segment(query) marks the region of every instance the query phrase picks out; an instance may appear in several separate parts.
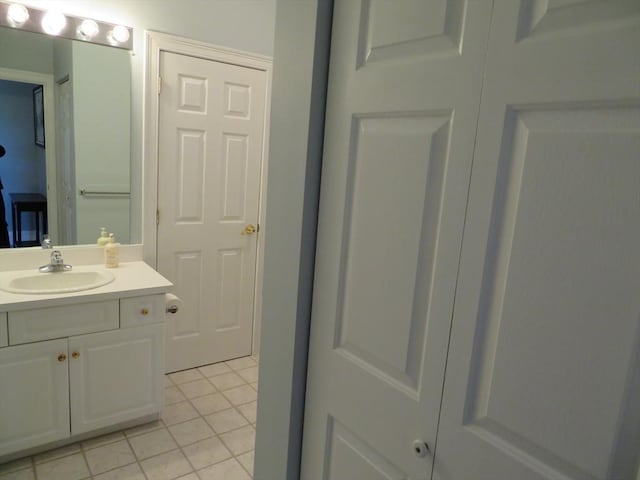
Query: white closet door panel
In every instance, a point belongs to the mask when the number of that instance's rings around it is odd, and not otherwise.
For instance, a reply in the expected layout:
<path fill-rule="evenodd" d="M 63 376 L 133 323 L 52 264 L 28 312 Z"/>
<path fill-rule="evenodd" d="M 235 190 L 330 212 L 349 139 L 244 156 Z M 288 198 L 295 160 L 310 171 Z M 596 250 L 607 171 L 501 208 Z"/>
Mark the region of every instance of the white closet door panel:
<path fill-rule="evenodd" d="M 448 361 L 434 479 L 520 479 L 632 479 L 637 473 L 640 438 L 640 300 L 637 294 L 640 283 L 640 197 L 638 186 L 640 163 L 640 3 L 628 1 L 495 1 L 489 47 Z"/>
<path fill-rule="evenodd" d="M 456 275 L 480 95 L 481 82 L 491 3 L 470 1 L 393 1 L 335 2 L 318 236 L 301 476 L 305 479 L 390 478 L 428 479 L 431 475 Z M 432 450 L 423 457 L 415 454 L 414 440 L 426 442 Z"/>

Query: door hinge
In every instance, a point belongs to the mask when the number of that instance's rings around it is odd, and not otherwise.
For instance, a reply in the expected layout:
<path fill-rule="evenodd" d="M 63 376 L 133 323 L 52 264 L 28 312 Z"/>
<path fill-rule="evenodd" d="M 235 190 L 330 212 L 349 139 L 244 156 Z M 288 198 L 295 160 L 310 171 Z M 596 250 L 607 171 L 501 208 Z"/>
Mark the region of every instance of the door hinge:
<path fill-rule="evenodd" d="M 256 224 L 256 232 L 257 234 L 260 230 L 260 224 Z"/>
<path fill-rule="evenodd" d="M 156 212 L 156 225 L 158 226 L 160 221 L 160 217 L 159 208 Z"/>
<path fill-rule="evenodd" d="M 160 95 L 162 90 L 162 84 L 163 86 L 162 77 L 160 76 L 158 76 L 158 95 Z"/>

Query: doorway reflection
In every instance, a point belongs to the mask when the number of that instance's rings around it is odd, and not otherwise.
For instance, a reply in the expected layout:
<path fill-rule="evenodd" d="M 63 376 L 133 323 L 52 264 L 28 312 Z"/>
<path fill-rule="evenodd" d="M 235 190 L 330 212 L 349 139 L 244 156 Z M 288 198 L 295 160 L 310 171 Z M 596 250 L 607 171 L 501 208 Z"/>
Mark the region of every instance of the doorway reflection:
<path fill-rule="evenodd" d="M 0 247 L 39 245 L 43 234 L 47 232 L 46 203 L 46 160 L 43 137 L 37 138 L 36 112 L 35 103 L 37 90 L 41 92 L 42 85 L 0 79 L 0 142 L 3 146 L 4 155 L 0 161 L 0 182 L 2 186 L 3 204 L 0 210 Z"/>

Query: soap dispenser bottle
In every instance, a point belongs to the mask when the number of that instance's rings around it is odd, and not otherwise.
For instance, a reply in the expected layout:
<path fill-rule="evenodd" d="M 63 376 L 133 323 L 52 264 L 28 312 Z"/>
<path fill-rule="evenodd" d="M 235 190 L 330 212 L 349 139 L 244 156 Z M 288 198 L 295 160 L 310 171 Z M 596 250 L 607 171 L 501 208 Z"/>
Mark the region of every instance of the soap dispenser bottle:
<path fill-rule="evenodd" d="M 109 237 L 107 231 L 105 227 L 101 227 L 100 235 L 98 239 L 97 240 L 97 245 L 103 247 L 108 243 L 109 243 Z"/>
<path fill-rule="evenodd" d="M 118 267 L 119 263 L 119 243 L 116 243 L 114 234 L 110 233 L 108 238 L 108 242 L 106 243 L 104 248 L 105 266 L 108 268 L 114 268 Z"/>

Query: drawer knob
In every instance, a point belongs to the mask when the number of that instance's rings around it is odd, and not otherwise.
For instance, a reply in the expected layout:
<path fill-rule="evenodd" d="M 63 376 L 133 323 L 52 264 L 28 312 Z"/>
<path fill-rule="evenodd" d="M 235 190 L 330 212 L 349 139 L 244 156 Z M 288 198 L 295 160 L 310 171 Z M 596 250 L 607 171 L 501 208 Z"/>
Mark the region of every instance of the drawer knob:
<path fill-rule="evenodd" d="M 77 359 L 80 357 L 80 352 L 76 351 L 75 350 L 72 354 L 72 358 Z"/>
<path fill-rule="evenodd" d="M 63 353 L 58 355 L 58 360 L 59 362 L 63 362 L 67 359 L 67 355 Z"/>
<path fill-rule="evenodd" d="M 144 316 L 148 315 L 149 313 L 149 309 L 147 308 L 142 308 L 141 310 L 141 314 Z"/>

